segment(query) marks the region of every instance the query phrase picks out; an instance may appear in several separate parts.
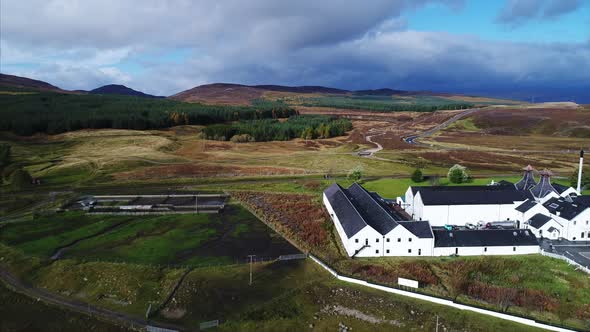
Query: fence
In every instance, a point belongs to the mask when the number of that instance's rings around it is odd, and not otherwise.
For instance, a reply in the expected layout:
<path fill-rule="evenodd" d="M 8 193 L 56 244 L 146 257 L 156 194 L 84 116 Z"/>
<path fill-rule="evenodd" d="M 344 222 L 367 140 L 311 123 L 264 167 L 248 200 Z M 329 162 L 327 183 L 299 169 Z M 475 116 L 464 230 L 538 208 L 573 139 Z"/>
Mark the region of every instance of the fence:
<path fill-rule="evenodd" d="M 581 265 L 578 263 L 567 257 L 560 255 L 547 252 L 545 250 L 541 249 L 541 253 L 542 255 L 558 259 L 563 260 L 567 262 L 571 265 L 573 265 L 578 269 L 579 269 L 584 272 L 590 274 L 590 269 Z"/>
<path fill-rule="evenodd" d="M 466 310 L 514 322 L 530 326 L 558 332 L 574 332 L 574 330 L 564 328 L 541 323 L 535 321 L 531 319 L 520 317 L 476 307 L 466 305 L 454 302 L 450 300 L 408 291 L 402 290 L 387 286 L 379 285 L 362 280 L 341 275 L 314 256 L 310 254 L 309 257 L 315 262 L 325 269 L 339 280 L 364 286 L 394 294 L 409 297 L 455 308 L 461 310 Z"/>
<path fill-rule="evenodd" d="M 214 321 L 201 322 L 199 326 L 200 330 L 202 330 L 210 328 L 219 326 L 219 320 L 212 320 Z"/>

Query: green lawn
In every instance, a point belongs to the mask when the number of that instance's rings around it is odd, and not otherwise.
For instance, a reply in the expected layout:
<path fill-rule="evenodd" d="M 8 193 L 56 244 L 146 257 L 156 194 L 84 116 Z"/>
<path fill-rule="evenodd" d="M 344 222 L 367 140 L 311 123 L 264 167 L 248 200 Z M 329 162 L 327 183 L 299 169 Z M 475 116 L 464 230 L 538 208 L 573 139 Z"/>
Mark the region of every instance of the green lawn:
<path fill-rule="evenodd" d="M 57 248 L 68 244 L 78 239 L 98 233 L 118 223 L 129 221 L 129 217 L 97 216 L 90 216 L 80 212 L 68 212 L 66 213 L 38 217 L 32 220 L 9 224 L 0 229 L 0 242 L 13 246 L 22 250 L 28 254 L 42 256 L 51 256 Z"/>
<path fill-rule="evenodd" d="M 367 181 L 361 184 L 368 190 L 377 192 L 380 195 L 386 198 L 395 198 L 404 195 L 409 186 L 428 186 L 431 184 L 427 181 L 416 183 L 408 178 L 383 178 L 381 179 Z M 449 185 L 456 186 L 481 185 L 487 185 L 493 180 L 497 182 L 502 180 L 506 180 L 512 182 L 517 182 L 521 177 L 509 177 L 507 178 L 477 178 L 473 179 L 468 182 L 460 184 L 452 184 L 445 178 L 440 178 L 439 185 L 445 186 Z"/>

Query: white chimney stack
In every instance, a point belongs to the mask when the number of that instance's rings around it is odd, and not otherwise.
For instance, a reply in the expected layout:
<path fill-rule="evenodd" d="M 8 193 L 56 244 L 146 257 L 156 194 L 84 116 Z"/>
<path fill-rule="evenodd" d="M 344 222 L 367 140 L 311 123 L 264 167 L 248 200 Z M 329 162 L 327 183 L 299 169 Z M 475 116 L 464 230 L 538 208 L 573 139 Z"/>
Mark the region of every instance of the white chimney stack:
<path fill-rule="evenodd" d="M 578 170 L 578 186 L 577 191 L 578 189 L 578 195 L 581 195 L 582 193 L 582 166 L 584 166 L 584 150 L 580 150 L 580 166 Z"/>

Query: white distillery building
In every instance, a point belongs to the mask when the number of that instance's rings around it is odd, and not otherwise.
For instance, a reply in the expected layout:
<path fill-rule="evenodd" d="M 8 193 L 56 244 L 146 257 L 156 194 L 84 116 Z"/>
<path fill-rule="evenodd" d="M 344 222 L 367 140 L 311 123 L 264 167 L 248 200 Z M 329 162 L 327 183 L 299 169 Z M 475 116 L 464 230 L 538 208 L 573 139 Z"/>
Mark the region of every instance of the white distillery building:
<path fill-rule="evenodd" d="M 454 231 L 438 230 L 433 230 L 428 221 L 409 221 L 409 216 L 403 212 L 390 206 L 378 194 L 369 192 L 356 183 L 347 189 L 343 188 L 339 184 L 334 184 L 324 191 L 323 198 L 324 204 L 332 219 L 345 249 L 350 257 L 409 256 L 485 255 L 530 254 L 539 252 L 539 246 L 536 237 L 528 230 L 458 230 Z"/>
<path fill-rule="evenodd" d="M 551 173 L 547 170 L 540 172 L 541 180 L 538 184 L 534 178 L 534 169 L 529 165 L 524 170 L 523 178 L 515 184 L 507 181 L 501 181 L 492 185 L 476 186 L 436 186 L 432 187 L 414 186 L 409 187 L 403 198 L 398 198 L 398 202 L 414 220 L 428 220 L 433 226 L 456 225 L 463 226 L 468 223 L 472 224 L 503 221 L 513 221 L 517 223 L 517 227 L 521 227 L 524 220 L 518 208 L 527 201 L 543 202 L 552 197 L 568 197 L 579 194 L 575 189 L 557 184 L 551 184 Z"/>

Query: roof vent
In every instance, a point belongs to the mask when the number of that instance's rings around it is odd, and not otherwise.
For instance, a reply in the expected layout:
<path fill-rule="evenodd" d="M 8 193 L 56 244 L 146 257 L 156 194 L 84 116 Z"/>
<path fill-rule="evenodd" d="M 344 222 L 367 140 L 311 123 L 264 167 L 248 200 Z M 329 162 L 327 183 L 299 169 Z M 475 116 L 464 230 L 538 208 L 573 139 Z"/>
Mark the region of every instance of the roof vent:
<path fill-rule="evenodd" d="M 528 230 L 525 230 L 524 232 L 526 236 L 530 236 L 530 235 Z"/>
<path fill-rule="evenodd" d="M 517 236 L 517 232 L 515 230 L 513 233 L 514 236 Z"/>
<path fill-rule="evenodd" d="M 451 231 L 449 234 L 450 237 L 453 237 L 453 233 Z"/>

